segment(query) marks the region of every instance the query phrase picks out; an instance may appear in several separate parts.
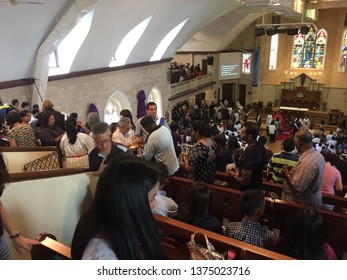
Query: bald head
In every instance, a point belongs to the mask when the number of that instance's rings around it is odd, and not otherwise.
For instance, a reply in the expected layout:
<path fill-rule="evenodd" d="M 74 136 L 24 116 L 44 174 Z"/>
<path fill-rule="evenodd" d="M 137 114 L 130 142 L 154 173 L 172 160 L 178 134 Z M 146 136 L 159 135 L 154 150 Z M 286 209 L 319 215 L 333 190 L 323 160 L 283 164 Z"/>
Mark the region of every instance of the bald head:
<path fill-rule="evenodd" d="M 312 146 L 312 138 L 311 133 L 307 130 L 299 130 L 295 135 L 295 139 L 294 137 L 296 147 L 299 152 L 302 152 L 311 148 Z"/>

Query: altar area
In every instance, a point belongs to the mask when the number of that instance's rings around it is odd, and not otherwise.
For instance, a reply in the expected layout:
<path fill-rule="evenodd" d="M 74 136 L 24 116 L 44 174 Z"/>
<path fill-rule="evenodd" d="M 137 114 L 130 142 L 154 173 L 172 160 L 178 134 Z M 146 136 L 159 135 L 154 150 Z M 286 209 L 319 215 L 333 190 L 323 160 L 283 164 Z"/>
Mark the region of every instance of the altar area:
<path fill-rule="evenodd" d="M 279 113 L 282 115 L 284 122 L 283 126 L 288 130 L 292 127 L 295 118 L 303 118 L 307 115 L 310 120 L 311 124 L 313 124 L 315 129 L 319 128 L 322 121 L 324 121 L 326 130 L 336 130 L 337 127 L 341 122 L 345 114 L 341 110 L 332 108 L 326 108 L 326 103 L 322 99 L 322 93 L 321 89 L 324 85 L 318 83 L 317 80 L 310 77 L 303 73 L 293 79 L 289 79 L 289 82 L 281 82 L 281 92 L 278 107 L 272 107 L 274 114 Z"/>

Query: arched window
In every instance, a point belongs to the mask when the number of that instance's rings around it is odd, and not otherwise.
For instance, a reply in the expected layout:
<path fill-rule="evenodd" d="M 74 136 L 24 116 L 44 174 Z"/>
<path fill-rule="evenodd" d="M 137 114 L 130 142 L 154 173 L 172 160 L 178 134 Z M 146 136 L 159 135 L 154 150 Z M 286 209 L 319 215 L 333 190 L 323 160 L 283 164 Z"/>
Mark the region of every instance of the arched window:
<path fill-rule="evenodd" d="M 131 112 L 131 105 L 128 99 L 125 94 L 119 91 L 116 91 L 111 95 L 106 103 L 104 111 L 104 121 L 110 124 L 114 122 L 118 122 L 120 118 L 119 119 L 119 114 L 121 110 L 125 109 L 129 109 Z"/>
<path fill-rule="evenodd" d="M 327 42 L 327 34 L 326 30 L 320 29 L 317 33 L 313 25 L 311 25 L 307 34 L 306 35 L 299 32 L 294 38 L 294 43 L 292 56 L 291 69 L 299 69 L 301 68 L 306 69 L 316 69 L 323 70 L 324 66 L 326 50 Z"/>
<path fill-rule="evenodd" d="M 340 59 L 339 57 L 338 71 L 343 72 L 345 72 L 346 68 L 347 58 L 347 30 L 345 30 L 344 34 L 343 34 L 341 50 Z"/>
<path fill-rule="evenodd" d="M 277 61 L 278 45 L 278 40 L 279 36 L 280 35 L 276 34 L 272 36 L 271 37 L 270 55 L 269 60 L 269 70 L 276 70 L 277 65 Z"/>
<path fill-rule="evenodd" d="M 116 52 L 112 60 L 109 65 L 109 67 L 120 66 L 121 66 L 125 65 L 127 59 L 133 49 L 137 43 L 140 39 L 142 35 L 145 31 L 152 17 L 152 15 L 144 20 L 136 26 L 124 37 L 116 51 Z"/>
<path fill-rule="evenodd" d="M 162 117 L 163 116 L 162 103 L 162 99 L 160 91 L 155 87 L 153 88 L 152 88 L 149 94 L 147 99 L 147 103 L 150 102 L 155 102 L 157 106 L 157 115 L 158 117 Z"/>
<path fill-rule="evenodd" d="M 83 43 L 89 32 L 94 14 L 94 9 L 83 16 L 82 18 L 66 36 L 62 41 L 54 52 L 50 55 L 49 62 L 49 76 L 69 73 L 71 66 L 76 55 L 78 51 Z"/>

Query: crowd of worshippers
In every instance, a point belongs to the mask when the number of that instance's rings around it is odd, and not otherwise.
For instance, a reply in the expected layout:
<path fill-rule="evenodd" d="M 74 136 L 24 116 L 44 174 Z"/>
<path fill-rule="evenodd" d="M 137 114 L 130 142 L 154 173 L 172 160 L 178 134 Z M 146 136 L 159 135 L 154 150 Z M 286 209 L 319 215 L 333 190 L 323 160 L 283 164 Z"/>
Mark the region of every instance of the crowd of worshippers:
<path fill-rule="evenodd" d="M 190 65 L 190 63 L 182 64 L 184 63 L 178 64 L 177 62 L 173 62 L 170 64 L 171 84 L 173 84 L 191 79 L 192 79 L 198 76 L 204 75 L 206 74 L 201 68 L 199 63 L 194 66 L 195 65 Z"/>
<path fill-rule="evenodd" d="M 321 216 L 318 210 L 322 202 L 322 192 L 333 194 L 342 190 L 346 180 L 347 165 L 345 160 L 328 149 L 316 150 L 311 132 L 307 129 L 300 129 L 293 138 L 288 138 L 282 142 L 280 153 L 274 154 L 266 145 L 268 137 L 260 127 L 261 123 L 249 120 L 238 100 L 234 104 L 228 100 L 207 106 L 206 102 L 189 107 L 187 103 L 183 103 L 174 108 L 170 125 L 166 119 L 157 115 L 157 105 L 153 102 L 147 103 L 145 116 L 134 122 L 130 111 L 126 109 L 120 112 L 121 117 L 119 123 L 111 131 L 111 126 L 101 121 L 97 113 L 88 113 L 86 124 L 79 121 L 77 114 L 72 114 L 65 120 L 63 115 L 54 109 L 51 100 L 43 100 L 42 109 L 34 123 L 30 123 L 32 116 L 30 112 L 24 115 L 16 109 L 9 110 L 5 118 L 8 126 L 7 138 L 14 143 L 13 147 L 20 146 L 22 136 L 30 138 L 35 144 L 38 138 L 41 145 L 57 145 L 64 157 L 64 167 L 86 167 L 96 176 L 100 176 L 93 206 L 81 219 L 76 229 L 72 249 L 73 258 L 95 259 L 134 258 L 165 258 L 158 238 L 158 232 L 149 213 L 155 213 L 173 218 L 262 247 L 274 250 L 299 259 L 332 259 L 337 258 L 330 246 L 324 242 Z M 291 235 L 280 239 L 272 232 L 260 226 L 260 218 L 264 211 L 264 197 L 262 193 L 263 172 L 267 170 L 272 172 L 271 180 L 284 184 L 281 200 L 303 204 L 305 208 L 300 210 Z M 241 198 L 245 217 L 240 222 L 223 225 L 210 213 L 209 206 L 211 192 L 207 184 L 214 184 L 217 170 L 225 171 L 239 183 L 239 189 L 244 192 Z M 119 224 L 132 211 L 129 207 L 135 202 L 141 204 L 142 217 L 132 217 L 136 219 L 146 216 L 149 222 L 139 221 L 146 230 L 146 234 L 129 227 L 126 232 L 120 232 L 106 221 L 102 225 L 98 221 L 98 215 L 112 216 L 116 209 L 103 209 L 101 213 L 96 208 L 102 205 L 110 205 L 108 198 L 118 196 L 120 200 L 118 204 L 122 210 L 115 218 Z M 189 203 L 177 205 L 171 198 L 166 196 L 165 187 L 168 177 L 175 174 L 180 166 L 186 170 L 188 175 L 197 182 L 190 192 Z M 121 199 L 130 197 L 127 193 L 114 194 L 120 190 L 112 188 L 112 184 L 120 184 L 124 192 L 128 191 L 130 181 L 139 189 L 138 177 L 143 179 L 147 185 L 138 198 L 126 205 Z M 134 232 L 133 239 L 140 245 L 141 251 L 129 251 L 137 249 L 127 241 L 126 236 L 130 232 Z M 182 162 L 178 161 L 182 143 L 191 144 L 188 152 L 184 154 Z M 336 133 L 341 137 L 346 132 L 342 125 Z M 131 175 L 137 169 L 136 180 Z M 152 245 L 156 248 L 157 252 L 149 250 Z M 305 232 L 305 236 L 296 236 L 300 232 Z M 141 167 L 149 173 L 140 173 Z M 19 128 L 23 129 L 22 133 L 15 133 Z M 333 141 L 334 133 L 327 138 Z M 148 196 L 147 200 L 143 196 L 147 190 Z M 24 132 L 23 126 L 32 134 Z M 121 243 L 128 244 L 126 249 Z M 155 240 L 151 240 L 150 236 L 155 236 Z"/>

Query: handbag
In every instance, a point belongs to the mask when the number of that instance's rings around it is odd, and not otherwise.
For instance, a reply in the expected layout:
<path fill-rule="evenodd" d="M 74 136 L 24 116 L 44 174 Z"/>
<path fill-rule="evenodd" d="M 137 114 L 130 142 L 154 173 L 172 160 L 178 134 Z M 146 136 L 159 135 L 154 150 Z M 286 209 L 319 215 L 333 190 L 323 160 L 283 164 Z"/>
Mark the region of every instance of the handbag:
<path fill-rule="evenodd" d="M 225 255 L 227 254 L 216 251 L 214 247 L 209 241 L 206 235 L 201 232 L 197 231 L 191 235 L 191 238 L 189 242 L 187 242 L 187 245 L 190 252 L 190 259 L 193 260 L 225 260 Z M 195 235 L 197 234 L 201 234 L 204 236 L 206 244 L 205 246 L 197 243 L 195 241 Z"/>

